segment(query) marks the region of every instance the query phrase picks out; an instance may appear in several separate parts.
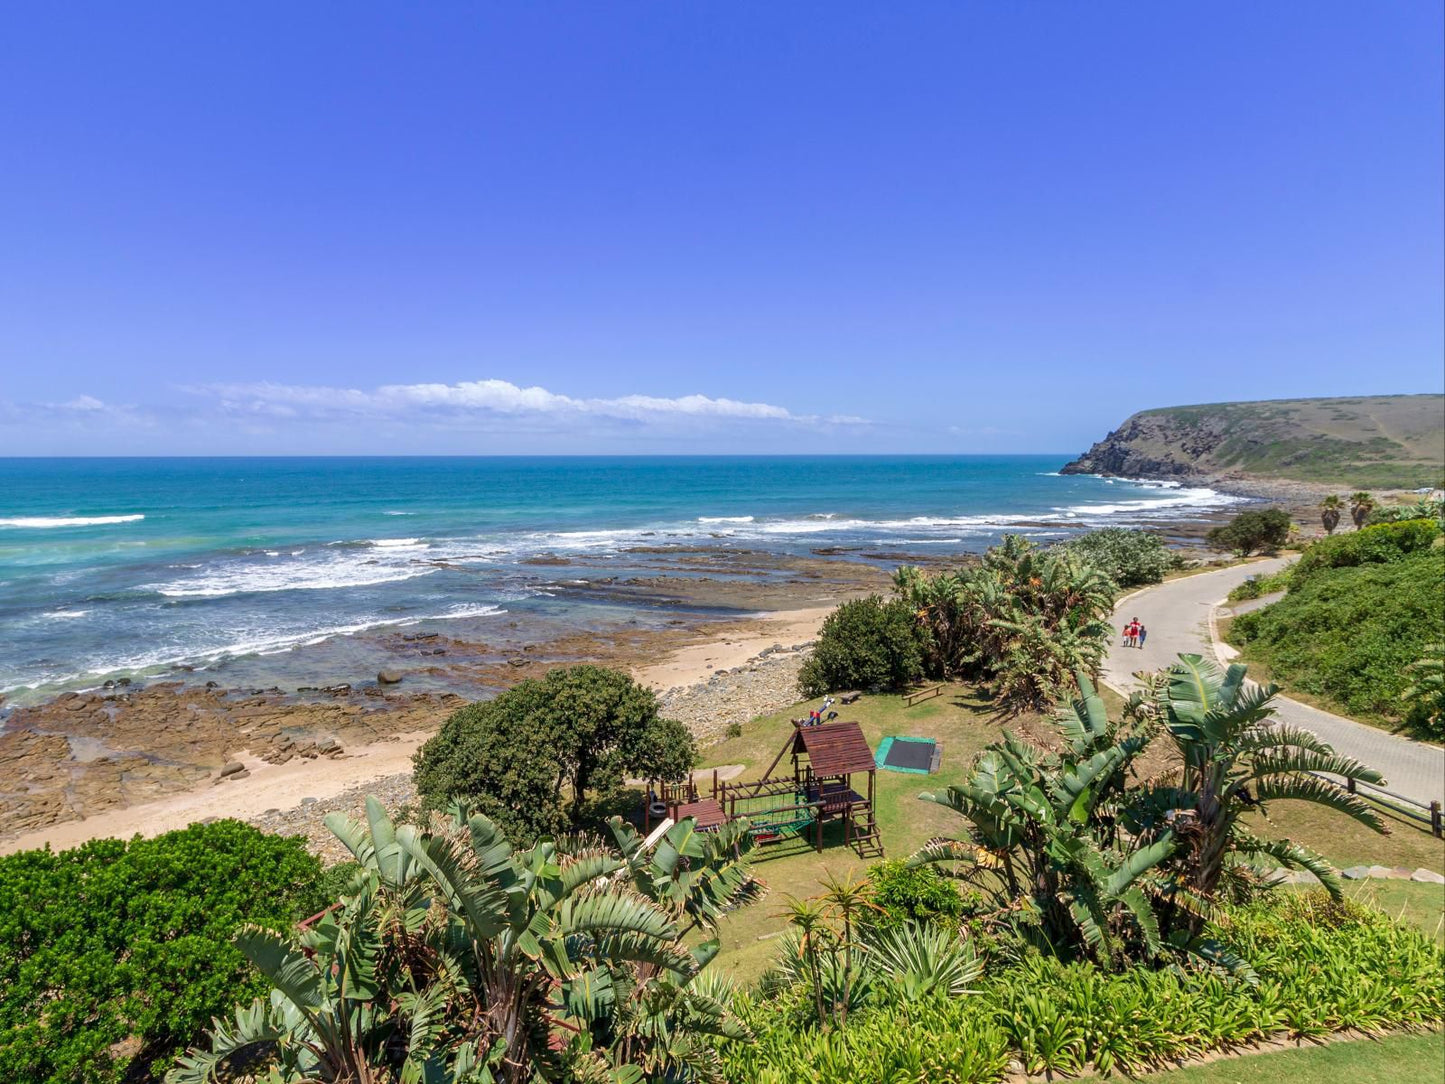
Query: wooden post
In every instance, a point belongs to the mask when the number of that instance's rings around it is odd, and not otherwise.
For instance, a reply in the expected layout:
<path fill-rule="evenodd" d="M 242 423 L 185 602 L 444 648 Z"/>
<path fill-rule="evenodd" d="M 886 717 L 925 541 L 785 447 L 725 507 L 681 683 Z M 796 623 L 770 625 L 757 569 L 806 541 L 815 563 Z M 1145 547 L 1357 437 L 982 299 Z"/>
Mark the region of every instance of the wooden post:
<path fill-rule="evenodd" d="M 719 784 L 717 768 L 714 768 L 712 775 L 712 797 L 716 800 L 718 796 L 718 788 Z"/>
<path fill-rule="evenodd" d="M 1442 828 L 1442 806 L 1440 801 L 1436 800 L 1430 803 L 1430 816 L 1432 833 L 1437 838 L 1445 837 L 1445 828 Z"/>

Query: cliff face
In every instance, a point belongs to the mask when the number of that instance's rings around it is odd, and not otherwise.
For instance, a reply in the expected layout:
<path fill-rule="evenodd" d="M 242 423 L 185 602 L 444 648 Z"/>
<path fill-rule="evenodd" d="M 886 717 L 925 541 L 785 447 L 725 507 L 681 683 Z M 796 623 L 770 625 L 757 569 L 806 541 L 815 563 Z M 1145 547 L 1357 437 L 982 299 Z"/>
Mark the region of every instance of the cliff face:
<path fill-rule="evenodd" d="M 1238 478 L 1276 479 L 1368 487 L 1403 488 L 1437 484 L 1445 463 L 1445 395 L 1412 395 L 1213 404 L 1156 409 L 1137 413 L 1063 469 L 1062 473 L 1085 473 L 1155 479 L 1205 479 Z"/>

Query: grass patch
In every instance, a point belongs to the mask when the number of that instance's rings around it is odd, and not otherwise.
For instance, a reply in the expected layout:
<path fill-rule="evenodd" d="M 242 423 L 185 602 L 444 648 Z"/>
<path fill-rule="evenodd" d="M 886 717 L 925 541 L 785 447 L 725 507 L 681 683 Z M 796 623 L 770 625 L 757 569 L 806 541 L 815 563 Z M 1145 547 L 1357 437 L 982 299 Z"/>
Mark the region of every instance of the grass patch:
<path fill-rule="evenodd" d="M 1294 1084 L 1333 1084 L 1338 1081 L 1348 1081 L 1352 1084 L 1397 1084 L 1404 1081 L 1433 1082 L 1445 1081 L 1445 1035 L 1439 1032 L 1394 1035 L 1379 1039 L 1362 1039 L 1220 1059 L 1214 1062 L 1146 1076 L 1139 1079 L 1166 1084 L 1274 1084 L 1286 1080 Z"/>

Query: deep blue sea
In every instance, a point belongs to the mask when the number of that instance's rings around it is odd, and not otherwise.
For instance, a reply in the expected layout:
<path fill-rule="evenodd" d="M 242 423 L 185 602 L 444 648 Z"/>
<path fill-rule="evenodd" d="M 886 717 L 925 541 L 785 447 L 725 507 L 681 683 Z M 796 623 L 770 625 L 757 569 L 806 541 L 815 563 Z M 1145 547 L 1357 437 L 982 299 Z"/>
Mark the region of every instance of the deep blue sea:
<path fill-rule="evenodd" d="M 680 544 L 803 552 L 818 548 L 937 553 L 983 549 L 1013 522 L 1041 538 L 1087 526 L 1191 516 L 1230 499 L 1201 489 L 1056 474 L 1065 457 L 817 457 L 98 459 L 0 459 L 0 689 L 12 704 L 121 675 L 149 676 L 193 668 L 259 680 L 299 646 L 354 640 L 375 629 L 505 621 L 515 639 L 535 627 L 605 621 L 605 606 L 572 598 L 528 560 L 551 555 L 646 568 L 629 550 Z"/>

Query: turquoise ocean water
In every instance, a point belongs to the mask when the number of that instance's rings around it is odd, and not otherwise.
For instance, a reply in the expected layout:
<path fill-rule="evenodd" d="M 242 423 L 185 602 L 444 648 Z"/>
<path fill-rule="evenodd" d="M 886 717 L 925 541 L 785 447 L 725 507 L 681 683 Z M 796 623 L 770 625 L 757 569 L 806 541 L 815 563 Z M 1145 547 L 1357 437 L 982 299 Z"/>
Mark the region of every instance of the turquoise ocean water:
<path fill-rule="evenodd" d="M 1207 490 L 1055 474 L 1066 457 L 815 457 L 710 458 L 0 459 L 0 689 L 12 704 L 119 676 L 195 671 L 257 682 L 278 671 L 297 678 L 297 647 L 362 643 L 369 634 L 406 627 L 461 628 L 486 638 L 489 625 L 525 641 L 532 631 L 620 619 L 613 606 L 569 593 L 565 577 L 529 561 L 554 556 L 646 573 L 649 555 L 628 551 L 676 545 L 717 546 L 803 553 L 816 549 L 945 553 L 982 550 L 1012 523 L 1043 539 L 1078 527 L 1191 516 L 1230 500 Z"/>

